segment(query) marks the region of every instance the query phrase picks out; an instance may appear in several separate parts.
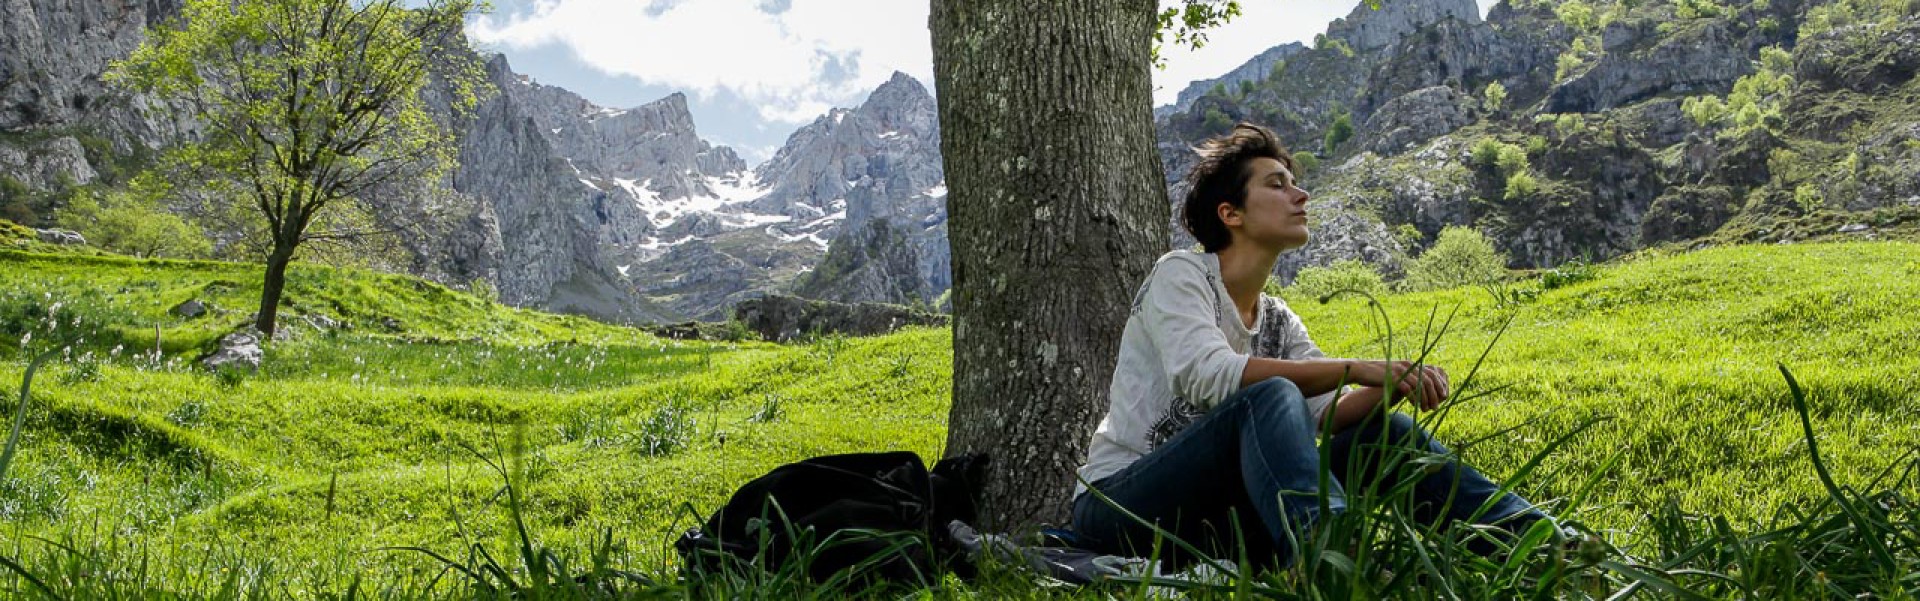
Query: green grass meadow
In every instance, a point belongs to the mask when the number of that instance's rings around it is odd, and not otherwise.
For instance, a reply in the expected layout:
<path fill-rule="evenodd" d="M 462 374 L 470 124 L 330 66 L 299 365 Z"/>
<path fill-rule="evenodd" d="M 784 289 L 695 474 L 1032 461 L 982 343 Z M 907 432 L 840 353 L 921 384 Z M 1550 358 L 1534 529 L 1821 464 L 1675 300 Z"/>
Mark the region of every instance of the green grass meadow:
<path fill-rule="evenodd" d="M 36 373 L 17 454 L 0 484 L 0 556 L 19 567 L 0 571 L 0 596 L 87 598 L 108 590 L 148 598 L 328 598 L 474 595 L 460 575 L 422 552 L 384 548 L 420 546 L 465 563 L 483 548 L 509 566 L 519 543 L 505 485 L 513 481 L 530 538 L 581 565 L 596 551 L 623 569 L 671 581 L 671 538 L 710 512 L 740 484 L 778 465 L 821 454 L 906 448 L 931 459 L 941 456 L 951 378 L 951 333 L 917 328 L 873 339 L 830 337 L 795 345 L 670 341 L 628 328 L 514 309 L 431 283 L 395 276 L 298 264 L 291 273 L 281 322 L 290 335 L 270 345 L 260 374 L 211 374 L 191 361 L 257 308 L 258 266 L 0 251 L 0 380 L 8 424 L 30 356 L 54 347 L 70 349 Z M 1386 296 L 1377 311 L 1364 298 L 1289 299 L 1329 355 L 1382 357 L 1390 322 L 1396 359 L 1427 347 L 1462 390 L 1432 424 L 1469 461 L 1500 478 L 1527 471 L 1517 489 L 1638 558 L 1657 559 L 1686 531 L 1662 520 L 1719 520 L 1742 533 L 1765 533 L 1832 512 L 1831 492 L 1817 476 L 1781 364 L 1805 387 L 1807 414 L 1836 487 L 1920 500 L 1910 473 L 1920 440 L 1920 244 L 1881 242 L 1726 247 L 1684 254 L 1646 254 L 1596 267 L 1592 279 L 1543 290 L 1536 279 L 1513 283 L 1525 299 L 1503 303 L 1481 288 Z M 1021 581 L 1016 585 L 956 585 L 918 596 L 1111 596 L 1111 588 L 1077 592 Z M 1863 591 L 1894 598 L 1920 590 L 1920 561 L 1908 545 L 1895 561 L 1910 572 L 1883 574 Z M 168 312 L 190 298 L 212 305 L 209 315 L 188 319 Z M 1763 589 L 1727 587 L 1718 596 L 1750 596 Z M 316 329 L 307 317 L 324 316 L 341 326 Z M 488 462 L 513 464 L 505 479 Z"/>

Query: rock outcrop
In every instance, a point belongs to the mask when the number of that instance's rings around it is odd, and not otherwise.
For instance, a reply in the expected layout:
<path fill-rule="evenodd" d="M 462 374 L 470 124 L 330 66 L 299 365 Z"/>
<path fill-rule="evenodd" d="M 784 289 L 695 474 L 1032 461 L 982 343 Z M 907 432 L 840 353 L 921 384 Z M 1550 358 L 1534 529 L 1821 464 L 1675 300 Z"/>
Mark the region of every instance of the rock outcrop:
<path fill-rule="evenodd" d="M 0 187 L 13 188 L 6 196 L 22 189 L 41 193 L 39 199 L 0 198 L 0 208 L 7 217 L 35 226 L 50 225 L 53 199 L 72 186 L 92 184 L 110 174 L 116 181 L 127 177 L 118 164 L 124 157 L 144 154 L 197 134 L 198 127 L 181 107 L 127 92 L 104 82 L 101 77 L 112 61 L 124 58 L 143 41 L 147 27 L 175 18 L 180 12 L 180 0 L 156 0 L 137 2 L 102 2 L 95 0 L 15 0 L 0 3 Z"/>
<path fill-rule="evenodd" d="M 854 228 L 833 240 L 825 257 L 813 270 L 799 278 L 794 289 L 794 294 L 806 298 L 846 303 L 872 302 L 894 304 L 921 304 L 930 300 L 919 273 L 919 262 L 911 242 L 885 218 L 874 218 L 863 227 Z"/>
<path fill-rule="evenodd" d="M 794 133 L 772 159 L 755 170 L 756 179 L 769 187 L 768 193 L 751 204 L 757 211 L 792 216 L 795 223 L 779 227 L 785 235 L 806 236 L 825 241 L 858 229 L 846 226 L 884 219 L 907 240 L 916 259 L 920 288 L 930 297 L 952 286 L 946 224 L 946 188 L 940 156 L 937 106 L 923 84 L 898 72 L 856 108 L 834 110 Z M 849 273 L 845 277 L 860 278 L 869 276 Z"/>
<path fill-rule="evenodd" d="M 1603 111 L 1662 94 L 1725 94 L 1740 77 L 1754 72 L 1750 55 L 1724 25 L 1713 23 L 1685 29 L 1676 35 L 1658 36 L 1643 28 L 1617 23 L 1607 29 L 1605 52 L 1596 64 L 1553 88 L 1548 97 L 1544 111 L 1555 113 L 1589 113 Z"/>
<path fill-rule="evenodd" d="M 1490 21 L 1445 19 L 1405 36 L 1399 43 L 1381 52 L 1381 66 L 1369 74 L 1365 85 L 1353 103 L 1356 115 L 1365 120 L 1388 102 L 1403 95 L 1438 86 L 1454 87 L 1475 98 L 1490 83 L 1498 81 L 1508 90 L 1508 106 L 1526 106 L 1544 97 L 1550 85 L 1555 59 L 1565 45 L 1565 28 L 1549 15 L 1511 10 L 1505 2 L 1494 7 Z"/>
<path fill-rule="evenodd" d="M 1474 99 L 1446 86 L 1435 86 L 1415 91 L 1395 98 L 1375 112 L 1365 124 L 1363 134 L 1368 151 L 1384 154 L 1404 152 L 1419 144 L 1473 123 L 1478 117 Z"/>
<path fill-rule="evenodd" d="M 165 113 L 152 115 L 152 122 L 136 111 L 120 110 L 144 102 L 114 89 L 99 78 L 111 62 L 125 58 L 141 43 L 148 28 L 178 16 L 180 0 L 155 0 L 139 2 L 101 2 L 97 0 L 16 0 L 0 4 L 0 131 L 18 131 L 40 128 L 83 125 L 123 143 L 137 141 L 156 145 L 169 139 L 173 125 Z"/>
<path fill-rule="evenodd" d="M 1402 37 L 1433 24 L 1449 19 L 1470 23 L 1480 22 L 1480 11 L 1477 3 L 1472 0 L 1421 0 L 1405 2 L 1381 2 L 1378 9 L 1371 8 L 1366 2 L 1362 2 L 1345 18 L 1336 20 L 1329 24 L 1326 36 L 1344 41 L 1356 51 L 1369 51 L 1381 49 L 1399 42 Z"/>
<path fill-rule="evenodd" d="M 503 90 L 478 106 L 470 127 L 461 136 L 460 166 L 452 177 L 454 189 L 488 205 L 493 220 L 478 217 L 474 225 L 482 237 L 501 241 L 495 281 L 502 303 L 575 311 L 605 319 L 621 321 L 650 318 L 613 275 L 615 271 L 599 251 L 598 218 L 593 209 L 596 202 L 603 202 L 602 194 L 579 181 L 564 158 L 556 153 L 518 96 L 504 90 L 516 79 L 501 59 L 488 63 L 489 80 Z"/>
<path fill-rule="evenodd" d="M 1155 108 L 1154 112 L 1155 118 L 1162 118 L 1172 114 L 1185 112 L 1191 109 L 1194 101 L 1220 86 L 1225 89 L 1236 89 L 1244 82 L 1256 82 L 1266 79 L 1275 67 L 1290 57 L 1306 50 L 1306 46 L 1297 42 L 1293 42 L 1268 49 L 1220 77 L 1191 82 L 1178 93 L 1175 103 Z"/>
<path fill-rule="evenodd" d="M 79 246 L 87 244 L 85 238 L 77 232 L 71 230 L 57 229 L 36 229 L 35 232 L 39 241 L 43 243 L 62 246 Z"/>

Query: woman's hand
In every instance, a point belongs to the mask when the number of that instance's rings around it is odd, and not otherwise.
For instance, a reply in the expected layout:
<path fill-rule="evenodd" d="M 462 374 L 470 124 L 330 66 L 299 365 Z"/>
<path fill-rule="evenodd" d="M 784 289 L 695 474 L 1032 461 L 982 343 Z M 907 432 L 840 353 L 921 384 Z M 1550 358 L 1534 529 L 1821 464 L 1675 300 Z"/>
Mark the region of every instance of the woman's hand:
<path fill-rule="evenodd" d="M 1392 387 L 1398 397 L 1409 399 L 1422 410 L 1433 410 L 1449 396 L 1450 385 L 1446 372 L 1438 366 L 1417 364 L 1407 361 L 1353 361 L 1349 366 L 1350 382 L 1364 386 Z"/>

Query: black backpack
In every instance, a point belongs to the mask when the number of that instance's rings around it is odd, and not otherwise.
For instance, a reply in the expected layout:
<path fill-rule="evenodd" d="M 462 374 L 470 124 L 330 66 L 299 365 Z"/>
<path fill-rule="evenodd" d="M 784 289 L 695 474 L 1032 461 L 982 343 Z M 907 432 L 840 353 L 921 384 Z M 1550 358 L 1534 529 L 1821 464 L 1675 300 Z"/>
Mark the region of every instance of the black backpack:
<path fill-rule="evenodd" d="M 877 579 L 907 583 L 930 583 L 944 570 L 969 572 L 960 549 L 947 532 L 947 524 L 955 520 L 971 523 L 976 518 L 976 495 L 989 461 L 984 455 L 965 455 L 942 460 L 930 472 L 915 453 L 904 451 L 822 456 L 784 465 L 742 486 L 702 527 L 686 531 L 675 544 L 684 571 L 714 573 L 746 569 L 780 570 L 796 558 L 809 557 L 806 571 L 815 582 L 826 582 L 844 570 L 856 569 L 852 577 L 867 581 Z"/>

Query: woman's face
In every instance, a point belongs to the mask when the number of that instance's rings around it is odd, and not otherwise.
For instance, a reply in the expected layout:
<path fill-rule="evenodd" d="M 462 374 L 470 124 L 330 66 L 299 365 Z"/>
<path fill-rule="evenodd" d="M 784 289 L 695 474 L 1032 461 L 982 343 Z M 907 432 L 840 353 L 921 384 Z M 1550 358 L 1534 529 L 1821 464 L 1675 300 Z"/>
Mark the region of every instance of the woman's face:
<path fill-rule="evenodd" d="M 1270 158 L 1256 158 L 1246 165 L 1251 175 L 1247 182 L 1246 199 L 1243 207 L 1237 208 L 1222 202 L 1222 220 L 1234 237 L 1233 244 L 1249 243 L 1259 247 L 1282 251 L 1304 246 L 1309 239 L 1306 205 L 1310 195 L 1298 187 L 1294 176 L 1280 161 Z"/>

